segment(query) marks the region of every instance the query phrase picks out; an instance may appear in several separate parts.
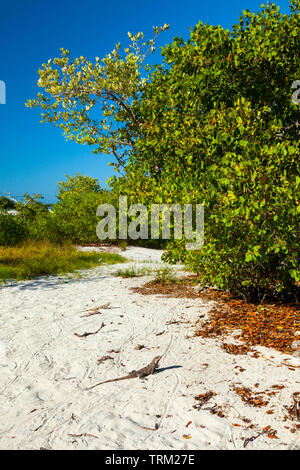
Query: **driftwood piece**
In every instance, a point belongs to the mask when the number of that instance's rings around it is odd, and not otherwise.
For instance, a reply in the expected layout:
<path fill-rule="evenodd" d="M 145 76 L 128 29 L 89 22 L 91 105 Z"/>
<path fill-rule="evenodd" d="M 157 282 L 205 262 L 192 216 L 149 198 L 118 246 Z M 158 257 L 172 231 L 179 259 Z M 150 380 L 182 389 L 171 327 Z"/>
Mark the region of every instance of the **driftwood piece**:
<path fill-rule="evenodd" d="M 262 435 L 266 433 L 266 431 L 263 431 L 259 433 L 258 434 L 253 436 L 249 438 L 245 438 L 243 446 L 245 449 L 246 447 L 247 446 L 249 442 L 251 442 L 255 440 Z"/>
<path fill-rule="evenodd" d="M 99 437 L 92 434 L 87 433 L 75 434 L 68 433 L 68 436 L 75 438 L 88 437 L 94 438 L 98 439 Z"/>
<path fill-rule="evenodd" d="M 97 309 L 93 309 L 89 310 L 87 314 L 81 315 L 81 318 L 88 317 L 95 315 L 101 314 L 101 312 Z"/>
<path fill-rule="evenodd" d="M 106 356 L 103 356 L 97 360 L 97 364 L 99 365 L 103 362 L 110 359 L 114 359 L 110 356 L 108 355 L 104 355 Z"/>
<path fill-rule="evenodd" d="M 94 332 L 86 332 L 82 334 L 74 333 L 74 335 L 80 338 L 84 338 L 88 336 L 97 334 L 105 325 L 102 321 L 102 324 L 99 329 Z"/>
<path fill-rule="evenodd" d="M 108 309 L 110 307 L 111 303 L 112 302 L 108 302 L 108 303 L 102 305 L 98 307 L 88 310 L 88 313 L 81 316 L 81 318 L 86 317 L 88 317 L 94 315 L 100 314 L 103 313 L 99 310 L 102 309 Z"/>

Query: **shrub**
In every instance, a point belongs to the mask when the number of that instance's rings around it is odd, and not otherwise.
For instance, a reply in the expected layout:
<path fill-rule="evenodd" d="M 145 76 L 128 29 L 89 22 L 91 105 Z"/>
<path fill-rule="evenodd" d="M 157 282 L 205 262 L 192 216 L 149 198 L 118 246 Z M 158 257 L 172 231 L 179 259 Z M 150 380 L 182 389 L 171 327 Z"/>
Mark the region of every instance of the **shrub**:
<path fill-rule="evenodd" d="M 252 299 L 261 298 L 269 292 L 291 291 L 296 282 L 300 280 L 299 198 L 300 188 L 299 165 L 299 144 L 287 138 L 283 142 L 276 137 L 280 131 L 278 123 L 274 120 L 266 133 L 263 120 L 259 120 L 251 108 L 250 104 L 242 100 L 232 108 L 210 114 L 214 119 L 214 125 L 209 120 L 199 135 L 205 135 L 204 147 L 214 158 L 205 167 L 203 178 L 199 178 L 199 183 L 205 202 L 205 244 L 199 252 L 185 251 L 183 242 L 170 244 L 168 259 L 174 261 L 179 258 L 200 275 L 203 281 Z M 243 134 L 242 140 L 235 136 L 231 129 Z M 241 120 L 246 131 L 240 130 Z M 216 144 L 221 133 L 222 139 Z"/>
<path fill-rule="evenodd" d="M 109 195 L 108 191 L 101 189 L 96 179 L 78 174 L 73 177 L 68 177 L 67 181 L 59 183 L 59 187 L 58 202 L 53 207 L 52 219 L 59 236 L 76 243 L 94 243 L 99 242 L 96 232 L 96 228 L 99 221 L 96 215 L 97 208 L 100 204 L 109 202 Z"/>
<path fill-rule="evenodd" d="M 19 201 L 16 205 L 16 209 L 18 212 L 20 217 L 26 222 L 30 222 L 34 220 L 39 214 L 48 214 L 48 207 L 38 200 L 42 198 L 42 196 L 38 194 L 31 195 L 26 192 L 24 196 L 25 199 L 24 203 Z"/>
<path fill-rule="evenodd" d="M 62 243 L 65 239 L 64 235 L 54 214 L 50 212 L 45 213 L 40 211 L 33 220 L 27 221 L 28 238 L 32 240 L 42 241 L 43 240 L 47 240 L 51 242 Z"/>
<path fill-rule="evenodd" d="M 7 246 L 11 246 L 15 245 L 26 238 L 27 232 L 26 226 L 19 216 L 16 216 L 0 212 L 0 246 L 2 245 Z"/>
<path fill-rule="evenodd" d="M 246 10 L 231 31 L 201 23 L 194 28 L 188 41 L 178 38 L 162 50 L 166 65 L 154 69 L 140 100 L 136 105 L 143 120 L 141 135 L 136 144 L 137 151 L 127 172 L 127 181 L 136 181 L 136 193 L 148 193 L 153 202 L 178 203 L 205 203 L 205 241 L 201 251 L 185 251 L 185 241 L 174 241 L 169 246 L 168 260 L 173 261 L 180 259 L 199 273 L 204 281 L 249 298 L 262 298 L 270 291 L 274 293 L 291 291 L 300 280 L 300 228 L 299 224 L 300 164 L 299 124 L 300 120 L 300 106 L 292 101 L 292 83 L 300 77 L 299 39 L 300 35 L 299 0 L 291 0 L 291 15 L 282 15 L 274 4 L 269 4 L 256 14 Z"/>
<path fill-rule="evenodd" d="M 1 196 L 0 199 L 0 210 L 14 210 L 16 206 L 16 203 L 10 199 L 3 196 Z"/>

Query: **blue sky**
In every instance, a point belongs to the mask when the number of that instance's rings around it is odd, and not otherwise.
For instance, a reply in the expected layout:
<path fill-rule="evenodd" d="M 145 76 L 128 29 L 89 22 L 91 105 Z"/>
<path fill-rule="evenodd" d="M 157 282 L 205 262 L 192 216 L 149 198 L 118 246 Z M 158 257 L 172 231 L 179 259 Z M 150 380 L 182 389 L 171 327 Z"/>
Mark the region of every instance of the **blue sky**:
<path fill-rule="evenodd" d="M 91 147 L 65 141 L 60 129 L 48 124 L 41 124 L 38 109 L 27 109 L 24 104 L 27 99 L 34 98 L 39 90 L 36 84 L 38 78 L 37 71 L 40 66 L 49 59 L 59 55 L 59 48 L 63 47 L 70 50 L 72 56 L 102 57 L 112 50 L 118 41 L 126 48 L 128 41 L 127 32 L 143 31 L 148 38 L 152 32 L 152 26 L 170 24 L 170 30 L 162 34 L 158 45 L 162 46 L 176 36 L 188 37 L 190 28 L 200 21 L 229 28 L 236 22 L 243 9 L 258 11 L 263 0 L 231 0 L 230 3 L 219 0 L 212 2 L 200 0 L 146 0 L 125 2 L 121 0 L 116 0 L 108 2 L 100 0 L 17 0 L 13 2 L 9 0 L 2 0 L 0 7 L 0 79 L 6 83 L 6 105 L 0 104 L 0 156 L 1 162 L 0 185 L 0 196 L 5 190 L 15 196 L 21 196 L 26 192 L 43 194 L 46 202 L 55 202 L 57 182 L 65 179 L 66 174 L 73 175 L 77 172 L 98 178 L 101 184 L 105 185 L 105 181 L 113 174 L 113 169 L 106 164 L 111 160 L 109 156 L 93 155 Z M 282 13 L 288 13 L 289 0 L 278 0 Z M 155 61 L 160 62 L 160 54 L 156 52 Z"/>

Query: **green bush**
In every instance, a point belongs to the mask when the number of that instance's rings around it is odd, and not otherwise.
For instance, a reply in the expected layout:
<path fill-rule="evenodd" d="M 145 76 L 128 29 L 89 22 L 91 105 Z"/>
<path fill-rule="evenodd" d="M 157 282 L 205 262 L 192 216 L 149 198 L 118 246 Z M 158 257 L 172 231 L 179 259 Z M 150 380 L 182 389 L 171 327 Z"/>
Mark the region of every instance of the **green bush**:
<path fill-rule="evenodd" d="M 14 210 L 16 206 L 16 203 L 10 199 L 3 196 L 1 196 L 0 199 L 0 210 Z"/>
<path fill-rule="evenodd" d="M 25 203 L 18 202 L 16 206 L 18 213 L 18 218 L 26 229 L 26 238 L 39 241 L 46 240 L 59 243 L 63 241 L 63 237 L 61 232 L 52 213 L 49 211 L 48 206 L 39 201 L 41 197 L 40 195 L 33 195 L 25 194 Z"/>
<path fill-rule="evenodd" d="M 300 151 L 299 136 L 300 106 L 292 102 L 292 82 L 300 77 L 299 41 L 300 33 L 299 0 L 291 1 L 291 15 L 282 15 L 274 4 L 269 4 L 256 14 L 246 11 L 231 31 L 200 22 L 192 31 L 189 41 L 177 38 L 162 50 L 166 66 L 155 67 L 140 100 L 136 105 L 136 113 L 142 116 L 141 136 L 136 143 L 136 152 L 127 168 L 127 191 L 131 191 L 132 197 L 147 194 L 147 201 L 161 203 L 205 203 L 205 243 L 200 251 L 186 251 L 184 240 L 171 242 L 166 260 L 174 261 L 180 259 L 202 276 L 203 281 L 252 299 L 264 297 L 269 292 L 291 291 L 300 279 L 300 228 L 299 224 L 300 206 Z"/>
<path fill-rule="evenodd" d="M 25 200 L 24 203 L 19 201 L 16 205 L 16 209 L 18 212 L 21 219 L 28 223 L 34 220 L 38 215 L 43 214 L 45 215 L 48 214 L 48 207 L 38 200 L 42 198 L 42 196 L 38 194 L 31 195 L 26 192 L 24 196 Z"/>
<path fill-rule="evenodd" d="M 26 226 L 19 216 L 15 215 L 12 215 L 0 212 L 0 245 L 7 246 L 13 246 L 26 238 L 28 233 L 27 232 Z"/>
<path fill-rule="evenodd" d="M 58 222 L 54 215 L 50 212 L 46 213 L 42 212 L 35 215 L 34 219 L 26 222 L 27 229 L 28 233 L 28 238 L 32 240 L 42 241 L 43 240 L 47 240 L 54 243 L 60 243 L 66 240 L 63 233 L 58 224 Z"/>
<path fill-rule="evenodd" d="M 183 243 L 174 243 L 169 252 L 169 259 L 178 257 L 200 274 L 204 283 L 210 283 L 252 299 L 261 298 L 269 291 L 278 292 L 291 289 L 300 278 L 299 199 L 300 187 L 299 164 L 299 144 L 287 138 L 283 141 L 279 141 L 276 136 L 280 130 L 275 120 L 266 133 L 263 120 L 259 121 L 251 108 L 250 104 L 241 100 L 234 108 L 212 112 L 210 118 L 215 117 L 214 125 L 209 121 L 198 135 L 205 135 L 205 147 L 208 154 L 215 155 L 216 160 L 206 165 L 205 176 L 199 183 L 205 202 L 205 244 L 199 252 L 185 251 Z M 237 133 L 242 133 L 243 144 L 238 136 L 233 134 L 232 129 Z M 241 118 L 244 127 L 248 131 L 241 131 Z M 225 138 L 218 141 L 218 134 Z M 220 159 L 216 170 L 217 159 Z"/>
<path fill-rule="evenodd" d="M 69 51 L 62 50 L 62 57 L 52 60 L 39 71 L 41 84 L 51 98 L 42 94 L 27 103 L 28 107 L 40 106 L 48 112 L 42 115 L 45 121 L 61 124 L 68 137 L 80 143 L 95 145 L 95 152 L 112 153 L 116 158 L 117 166 L 125 165 L 122 177 L 113 179 L 111 193 L 100 190 L 96 181 L 79 175 L 62 184 L 54 214 L 65 237 L 77 242 L 96 241 L 96 208 L 99 203 L 115 201 L 118 194 L 128 195 L 128 203 L 159 204 L 188 204 L 205 203 L 205 244 L 201 251 L 185 251 L 185 240 L 170 242 L 167 260 L 182 260 L 202 276 L 203 280 L 249 298 L 263 298 L 269 290 L 274 293 L 292 290 L 300 280 L 299 256 L 299 227 L 300 141 L 299 136 L 300 106 L 292 100 L 295 82 L 300 79 L 300 0 L 290 0 L 290 14 L 281 14 L 277 5 L 269 3 L 256 13 L 246 10 L 230 30 L 200 22 L 191 31 L 187 41 L 180 37 L 162 48 L 163 64 L 147 68 L 147 79 L 139 82 L 139 69 L 145 57 L 135 42 L 141 33 L 132 38 L 134 54 L 129 53 L 123 63 L 117 50 L 103 60 L 104 69 L 89 62 L 87 74 L 85 57 L 70 62 Z M 108 117 L 96 124 L 89 113 L 95 92 L 91 76 L 96 77 L 102 91 L 98 96 L 104 99 L 104 115 Z M 64 111 L 72 94 L 72 103 L 81 109 L 78 113 Z M 119 70 L 125 62 L 130 72 L 119 81 Z M 77 66 L 81 67 L 82 73 L 73 75 Z M 57 88 L 66 92 L 58 95 Z"/>
<path fill-rule="evenodd" d="M 97 207 L 101 204 L 109 202 L 110 195 L 108 191 L 101 189 L 96 179 L 78 174 L 73 177 L 68 177 L 67 181 L 59 183 L 59 188 L 58 201 L 53 207 L 52 222 L 56 228 L 56 232 L 62 237 L 75 243 L 94 243 L 99 242 L 96 232 L 96 229 L 99 219 L 96 215 Z"/>

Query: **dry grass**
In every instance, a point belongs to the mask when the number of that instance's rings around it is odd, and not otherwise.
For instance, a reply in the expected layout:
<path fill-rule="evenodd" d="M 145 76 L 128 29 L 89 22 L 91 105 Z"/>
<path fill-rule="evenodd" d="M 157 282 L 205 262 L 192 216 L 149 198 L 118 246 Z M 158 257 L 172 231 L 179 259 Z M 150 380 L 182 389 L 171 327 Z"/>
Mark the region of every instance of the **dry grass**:
<path fill-rule="evenodd" d="M 31 241 L 15 247 L 6 247 L 0 246 L 0 282 L 6 281 L 11 279 L 18 280 L 32 279 L 38 276 L 47 275 L 71 273 L 77 270 L 87 269 L 104 263 L 109 264 L 125 262 L 125 258 L 117 254 L 111 253 L 79 252 L 72 245 L 68 244 L 60 246 L 47 242 L 33 242 Z"/>

